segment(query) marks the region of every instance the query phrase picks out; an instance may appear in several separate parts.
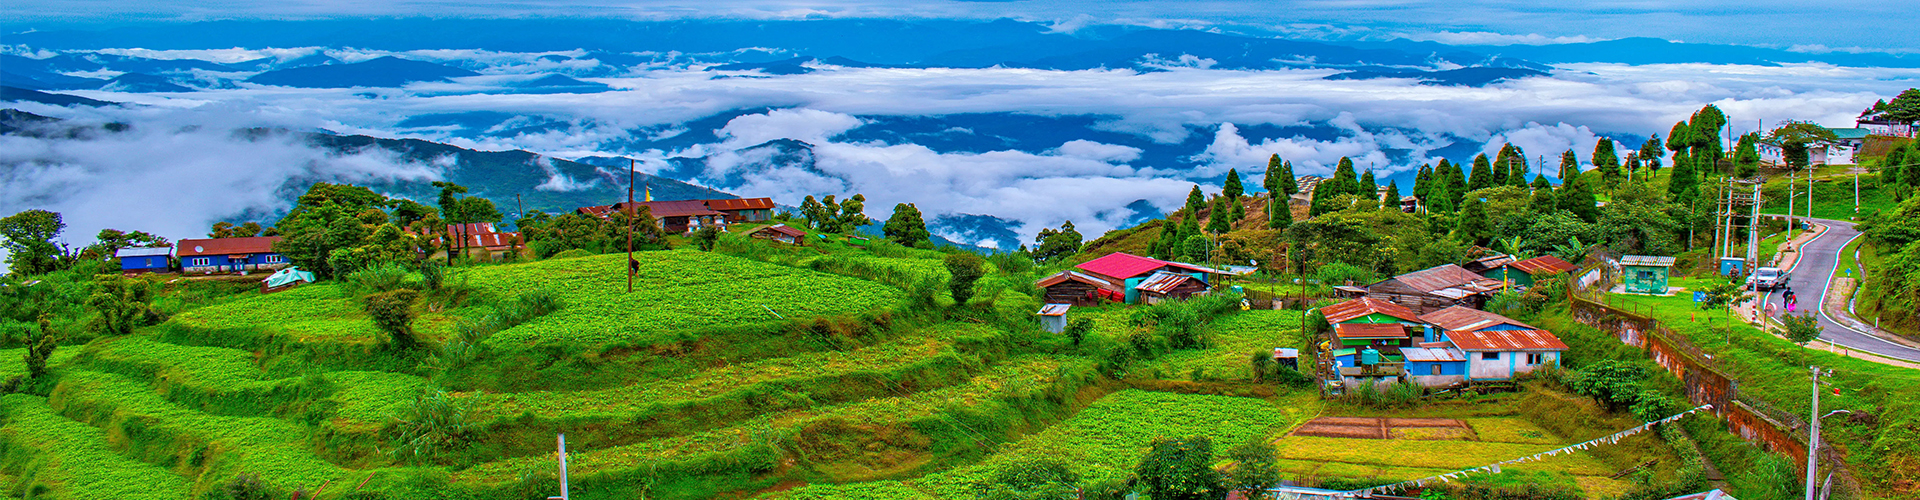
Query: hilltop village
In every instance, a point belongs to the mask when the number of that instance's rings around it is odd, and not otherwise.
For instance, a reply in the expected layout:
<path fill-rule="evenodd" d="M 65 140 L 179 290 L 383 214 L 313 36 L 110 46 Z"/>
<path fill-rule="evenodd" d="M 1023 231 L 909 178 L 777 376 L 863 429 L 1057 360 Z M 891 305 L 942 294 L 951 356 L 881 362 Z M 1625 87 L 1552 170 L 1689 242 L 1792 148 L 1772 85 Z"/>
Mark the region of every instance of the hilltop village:
<path fill-rule="evenodd" d="M 1920 250 L 1920 154 L 1910 124 L 1868 109 L 1854 129 L 1797 123 L 1721 143 L 1725 116 L 1711 105 L 1623 156 L 1604 138 L 1588 163 L 1567 150 L 1553 172 L 1513 144 L 1464 164 L 1428 163 L 1405 189 L 1341 160 L 1329 177 L 1294 176 L 1292 162 L 1275 155 L 1251 189 L 1236 169 L 1161 218 L 1088 239 L 1066 220 L 1017 249 L 990 251 L 936 243 L 919 208 L 903 202 L 875 221 L 860 194 L 813 195 L 790 207 L 766 197 L 656 200 L 640 185 L 635 201 L 513 214 L 457 184 L 439 182 L 431 204 L 348 184 L 313 183 L 276 222 L 219 222 L 202 238 L 105 229 L 89 247 L 64 247 L 60 214 L 35 209 L 0 219 L 12 271 L 1 280 L 0 486 L 18 498 L 770 498 L 1073 498 L 1770 499 L 1800 496 L 1810 475 L 1836 498 L 1907 498 L 1920 493 L 1920 384 L 1912 321 Z"/>

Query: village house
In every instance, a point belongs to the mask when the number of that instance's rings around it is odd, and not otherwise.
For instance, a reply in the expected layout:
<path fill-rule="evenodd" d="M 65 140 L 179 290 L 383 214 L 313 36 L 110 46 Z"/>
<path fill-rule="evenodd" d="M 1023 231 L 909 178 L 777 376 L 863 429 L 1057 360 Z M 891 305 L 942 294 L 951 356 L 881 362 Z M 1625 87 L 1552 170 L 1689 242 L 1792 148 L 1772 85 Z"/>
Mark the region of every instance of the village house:
<path fill-rule="evenodd" d="M 1428 341 L 1435 343 L 1446 343 L 1465 354 L 1466 381 L 1503 381 L 1534 370 L 1559 366 L 1562 354 L 1568 347 L 1552 333 L 1497 314 L 1467 307 L 1456 306 L 1420 316 L 1421 320 L 1433 325 L 1436 336 Z"/>
<path fill-rule="evenodd" d="M 759 228 L 749 233 L 752 238 L 769 240 L 796 245 L 804 245 L 805 231 L 782 224 L 776 224 Z"/>
<path fill-rule="evenodd" d="M 1479 308 L 1494 294 L 1503 289 L 1501 281 L 1476 274 L 1458 265 L 1446 264 L 1376 282 L 1365 287 L 1367 297 L 1384 300 L 1405 306 L 1418 315 L 1457 305 Z"/>
<path fill-rule="evenodd" d="M 1104 290 L 1115 290 L 1119 289 L 1116 283 L 1068 269 L 1037 281 L 1036 285 L 1044 290 L 1044 302 L 1051 304 L 1098 305 L 1102 299 L 1100 293 Z"/>
<path fill-rule="evenodd" d="M 1668 280 L 1671 268 L 1677 260 L 1673 257 L 1663 256 L 1649 256 L 1627 255 L 1618 260 L 1624 292 L 1663 295 L 1669 292 Z"/>
<path fill-rule="evenodd" d="M 115 256 L 119 261 L 123 273 L 128 275 L 148 273 L 163 273 L 171 271 L 171 258 L 173 251 L 172 247 L 148 247 L 146 248 L 123 248 L 116 251 Z"/>
<path fill-rule="evenodd" d="M 1547 255 L 1506 263 L 1480 273 L 1485 277 L 1500 280 L 1508 286 L 1524 289 L 1531 286 L 1538 279 L 1576 270 L 1576 266 L 1552 255 Z"/>
<path fill-rule="evenodd" d="M 1515 260 L 1512 256 L 1504 254 L 1498 254 L 1489 256 L 1478 258 L 1461 265 L 1461 267 L 1471 272 L 1483 275 L 1492 270 L 1514 262 Z"/>
<path fill-rule="evenodd" d="M 1049 302 L 1056 295 L 1067 297 L 1089 285 L 1094 287 L 1095 297 L 1132 304 L 1142 302 L 1143 293 L 1154 302 L 1170 298 L 1185 298 L 1211 290 L 1210 275 L 1222 274 L 1222 272 L 1195 265 L 1166 261 L 1117 252 L 1075 266 L 1073 275 L 1060 274 L 1041 280 L 1035 284 L 1048 289 Z M 1052 287 L 1067 287 L 1059 292 L 1052 291 Z M 1153 286 L 1143 291 L 1140 287 L 1149 283 Z M 1186 277 L 1182 278 L 1157 273 L 1162 273 Z"/>
<path fill-rule="evenodd" d="M 659 226 L 668 234 L 680 234 L 706 227 L 723 227 L 729 224 L 745 222 L 760 222 L 770 220 L 775 205 L 770 198 L 745 199 L 682 200 L 668 201 L 621 202 L 610 205 L 582 207 L 576 211 L 580 214 L 606 218 L 617 212 L 647 208 Z"/>
<path fill-rule="evenodd" d="M 206 239 L 182 239 L 177 245 L 182 271 L 186 273 L 207 273 L 242 272 L 279 269 L 289 264 L 284 256 L 273 251 L 272 246 L 282 238 L 278 236 Z"/>

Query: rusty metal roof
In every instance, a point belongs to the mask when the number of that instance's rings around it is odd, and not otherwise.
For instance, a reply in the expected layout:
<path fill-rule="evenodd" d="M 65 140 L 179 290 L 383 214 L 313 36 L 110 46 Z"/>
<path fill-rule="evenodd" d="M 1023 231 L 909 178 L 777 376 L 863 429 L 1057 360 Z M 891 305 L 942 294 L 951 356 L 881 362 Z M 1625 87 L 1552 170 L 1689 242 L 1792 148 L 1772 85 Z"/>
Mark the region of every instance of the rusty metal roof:
<path fill-rule="evenodd" d="M 1530 329 L 1536 328 L 1504 316 L 1463 306 L 1453 306 L 1419 316 L 1419 320 L 1436 326 L 1450 332 L 1473 331 L 1504 324 Z"/>
<path fill-rule="evenodd" d="M 636 207 L 647 207 L 654 218 L 723 215 L 722 213 L 709 209 L 705 202 L 701 200 L 682 200 L 678 201 L 665 201 L 637 202 L 632 205 Z M 627 209 L 627 204 L 623 202 L 615 205 L 614 210 L 623 210 Z"/>
<path fill-rule="evenodd" d="M 1391 278 L 1414 289 L 1429 293 L 1439 290 L 1456 287 L 1475 292 L 1497 290 L 1501 281 L 1491 279 L 1472 272 L 1458 265 L 1446 264 Z"/>
<path fill-rule="evenodd" d="M 1409 322 L 1416 322 L 1421 321 L 1409 308 L 1384 300 L 1367 297 L 1362 297 L 1320 308 L 1321 313 L 1329 323 L 1339 323 L 1371 314 L 1383 314 Z"/>
<path fill-rule="evenodd" d="M 273 253 L 272 245 L 281 239 L 280 235 L 262 237 L 200 239 L 183 239 L 178 242 L 178 257 L 186 257 L 208 255 L 227 255 Z"/>
<path fill-rule="evenodd" d="M 1137 290 L 1164 294 L 1171 292 L 1193 278 L 1184 274 L 1162 271 L 1158 271 L 1151 275 L 1137 286 Z"/>
<path fill-rule="evenodd" d="M 774 202 L 769 198 L 743 198 L 741 199 L 723 199 L 705 200 L 705 204 L 711 209 L 722 211 L 751 210 L 762 210 L 775 208 Z"/>
<path fill-rule="evenodd" d="M 1549 331 L 1534 329 L 1528 330 L 1491 330 L 1460 332 L 1450 332 L 1447 338 L 1462 351 L 1564 351 L 1568 347 Z"/>
<path fill-rule="evenodd" d="M 1063 316 L 1071 309 L 1071 304 L 1045 304 L 1036 315 L 1045 316 Z"/>
<path fill-rule="evenodd" d="M 1370 324 L 1361 323 L 1345 323 L 1335 325 L 1335 332 L 1338 338 L 1404 338 L 1408 336 L 1405 326 L 1398 323 Z"/>
<path fill-rule="evenodd" d="M 1037 281 L 1036 286 L 1044 288 L 1059 284 L 1069 280 L 1081 282 L 1103 288 L 1112 288 L 1116 285 L 1110 281 L 1069 270 L 1067 270 Z"/>
<path fill-rule="evenodd" d="M 782 224 L 763 227 L 754 231 L 756 233 L 766 231 L 770 231 L 797 238 L 805 235 L 804 231 Z"/>
<path fill-rule="evenodd" d="M 1547 255 L 1511 263 L 1510 266 L 1534 276 L 1545 276 L 1575 270 L 1577 267 L 1555 256 Z"/>
<path fill-rule="evenodd" d="M 1470 262 L 1462 268 L 1468 268 L 1471 272 L 1472 268 L 1484 269 L 1491 270 L 1512 263 L 1515 259 L 1509 255 L 1502 254 L 1476 259 Z"/>
<path fill-rule="evenodd" d="M 1120 252 L 1116 252 L 1081 264 L 1075 267 L 1082 270 L 1100 275 L 1124 280 L 1142 275 L 1168 265 L 1170 263 L 1154 259 Z"/>

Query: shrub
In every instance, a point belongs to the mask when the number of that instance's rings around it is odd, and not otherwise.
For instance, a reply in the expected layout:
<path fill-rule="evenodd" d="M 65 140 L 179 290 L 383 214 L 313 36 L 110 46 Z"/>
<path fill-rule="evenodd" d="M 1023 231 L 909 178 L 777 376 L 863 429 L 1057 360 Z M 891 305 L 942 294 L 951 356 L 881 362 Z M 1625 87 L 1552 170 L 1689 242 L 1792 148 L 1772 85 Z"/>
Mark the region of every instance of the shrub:
<path fill-rule="evenodd" d="M 418 292 L 410 289 L 398 289 L 366 296 L 364 309 L 377 328 L 389 336 L 391 346 L 403 350 L 409 350 L 417 347 L 418 343 L 412 332 L 411 325 L 413 319 L 412 306 L 418 296 Z"/>
<path fill-rule="evenodd" d="M 949 255 L 944 259 L 944 263 L 951 276 L 948 285 L 950 292 L 958 305 L 964 305 L 970 300 L 974 293 L 974 285 L 985 273 L 983 260 L 976 254 L 963 252 Z"/>
<path fill-rule="evenodd" d="M 1152 498 L 1158 500 L 1212 500 L 1224 497 L 1226 493 L 1220 472 L 1212 468 L 1213 456 L 1211 439 L 1205 436 L 1192 436 L 1184 438 L 1156 437 L 1147 453 L 1140 461 L 1136 473 Z"/>
<path fill-rule="evenodd" d="M 590 256 L 595 255 L 595 253 L 585 249 L 577 248 L 573 248 L 553 254 L 549 259 L 564 259 Z"/>
<path fill-rule="evenodd" d="M 268 500 L 273 498 L 272 492 L 257 474 L 250 473 L 238 474 L 218 490 L 224 500 Z"/>
<path fill-rule="evenodd" d="M 1065 329 L 1065 334 L 1074 346 L 1079 346 L 1089 333 L 1091 333 L 1094 327 L 1094 323 L 1092 319 L 1088 318 L 1075 318 Z"/>
<path fill-rule="evenodd" d="M 997 471 L 989 478 L 975 483 L 973 487 L 977 498 L 989 500 L 1025 500 L 1056 499 L 1072 497 L 1076 492 L 1080 477 L 1057 458 L 1041 458 L 1008 464 Z"/>
<path fill-rule="evenodd" d="M 439 291 L 445 286 L 446 282 L 447 272 L 446 267 L 437 261 L 426 260 L 419 263 L 419 271 L 422 275 L 424 288 L 429 291 Z"/>
<path fill-rule="evenodd" d="M 349 273 L 345 278 L 345 284 L 350 293 L 357 295 L 368 295 L 393 291 L 405 287 L 409 273 L 408 269 L 398 264 L 384 263 Z"/>
<path fill-rule="evenodd" d="M 411 463 L 426 463 L 435 460 L 441 453 L 461 447 L 472 438 L 472 427 L 468 419 L 471 404 L 469 400 L 450 397 L 444 392 L 434 388 L 429 388 L 402 408 L 400 413 L 393 416 L 392 430 L 397 447 L 393 451 L 394 458 Z"/>
<path fill-rule="evenodd" d="M 713 226 L 707 226 L 695 231 L 691 237 L 702 251 L 712 251 L 720 234 L 719 230 Z"/>

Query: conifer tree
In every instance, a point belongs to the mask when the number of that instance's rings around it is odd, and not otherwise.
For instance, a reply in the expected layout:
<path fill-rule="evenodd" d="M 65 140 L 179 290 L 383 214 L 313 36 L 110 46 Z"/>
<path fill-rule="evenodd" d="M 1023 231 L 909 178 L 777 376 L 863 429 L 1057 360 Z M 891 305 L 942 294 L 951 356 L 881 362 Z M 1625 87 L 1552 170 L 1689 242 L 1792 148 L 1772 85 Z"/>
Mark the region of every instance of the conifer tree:
<path fill-rule="evenodd" d="M 1711 172 L 1719 172 L 1718 162 L 1725 156 L 1719 134 L 1727 121 L 1725 116 L 1716 106 L 1708 104 L 1692 116 L 1691 127 L 1690 155 L 1695 162 L 1694 169 L 1697 174 L 1707 174 Z"/>
<path fill-rule="evenodd" d="M 1198 217 L 1199 211 L 1205 207 L 1205 197 L 1196 183 L 1189 192 L 1184 209 L 1191 217 Z"/>
<path fill-rule="evenodd" d="M 1383 207 L 1398 209 L 1402 196 L 1397 185 L 1397 180 L 1390 180 L 1386 188 L 1386 192 L 1382 199 Z"/>
<path fill-rule="evenodd" d="M 1412 195 L 1418 199 L 1424 204 L 1429 197 L 1429 192 L 1431 188 L 1433 170 L 1431 165 L 1423 164 L 1416 174 Z"/>
<path fill-rule="evenodd" d="M 1516 146 L 1514 149 L 1515 153 L 1509 160 L 1509 164 L 1508 176 L 1502 184 L 1517 187 L 1527 187 L 1527 175 L 1530 169 L 1530 165 L 1526 158 L 1524 150 Z"/>
<path fill-rule="evenodd" d="M 1596 143 L 1592 157 L 1592 163 L 1603 181 L 1608 185 L 1616 185 L 1622 175 L 1613 140 L 1602 137 Z"/>
<path fill-rule="evenodd" d="M 1462 169 L 1457 165 L 1450 164 L 1447 159 L 1442 159 L 1436 168 L 1443 181 L 1436 186 L 1445 193 L 1435 193 L 1442 203 L 1437 203 L 1435 207 L 1441 207 L 1445 213 L 1451 213 L 1459 208 L 1468 190 Z"/>
<path fill-rule="evenodd" d="M 1359 181 L 1358 188 L 1354 194 L 1361 196 L 1364 200 L 1366 198 L 1377 199 L 1379 188 L 1373 170 L 1369 170 L 1362 175 Z"/>
<path fill-rule="evenodd" d="M 1161 225 L 1159 237 L 1150 249 L 1151 256 L 1158 259 L 1167 260 L 1175 258 L 1175 253 L 1181 240 L 1180 232 L 1183 226 L 1179 219 L 1169 218 Z"/>
<path fill-rule="evenodd" d="M 1299 187 L 1290 163 L 1282 160 L 1275 154 L 1270 157 L 1267 176 L 1270 183 L 1269 191 L 1291 195 L 1299 193 Z"/>
<path fill-rule="evenodd" d="M 1536 176 L 1531 184 L 1532 194 L 1528 207 L 1535 212 L 1543 214 L 1552 212 L 1558 209 L 1554 197 L 1554 191 L 1551 185 L 1544 176 Z"/>
<path fill-rule="evenodd" d="M 1662 158 L 1664 155 L 1662 147 L 1662 142 L 1658 134 L 1654 134 L 1641 147 L 1638 157 L 1644 162 L 1650 176 L 1658 171 L 1662 166 Z"/>
<path fill-rule="evenodd" d="M 1741 136 L 1738 141 L 1733 160 L 1736 176 L 1742 178 L 1750 178 L 1756 175 L 1761 159 L 1757 150 L 1757 143 L 1760 137 L 1758 133 L 1750 133 Z"/>
<path fill-rule="evenodd" d="M 883 225 L 883 233 L 886 238 L 904 246 L 920 248 L 931 248 L 930 233 L 927 228 L 922 214 L 915 205 L 907 203 L 896 204 L 892 217 Z"/>
<path fill-rule="evenodd" d="M 1471 167 L 1471 172 L 1467 180 L 1466 192 L 1470 192 L 1494 186 L 1493 177 L 1489 160 L 1483 152 L 1475 158 Z"/>
<path fill-rule="evenodd" d="M 1243 193 L 1243 186 L 1239 175 L 1236 169 L 1230 169 L 1224 182 L 1222 195 L 1231 199 L 1237 200 Z"/>
<path fill-rule="evenodd" d="M 1229 221 L 1230 225 L 1237 224 L 1241 221 L 1246 218 L 1246 213 L 1244 204 L 1239 199 L 1229 199 L 1230 207 Z"/>
<path fill-rule="evenodd" d="M 1692 194 L 1699 181 L 1699 174 L 1695 159 L 1684 148 L 1674 154 L 1674 167 L 1671 172 L 1668 188 L 1669 193 L 1676 202 L 1690 202 Z"/>
<path fill-rule="evenodd" d="M 1211 204 L 1207 228 L 1207 232 L 1215 234 L 1221 234 L 1231 231 L 1231 226 L 1228 218 L 1230 211 L 1228 204 L 1231 199 L 1225 196 L 1215 197 L 1215 201 Z"/>
<path fill-rule="evenodd" d="M 1262 186 L 1270 195 L 1279 192 L 1279 177 L 1278 173 L 1281 161 L 1276 154 L 1271 156 L 1268 164 L 1262 177 Z"/>
<path fill-rule="evenodd" d="M 1591 223 L 1598 222 L 1599 212 L 1594 194 L 1589 185 L 1596 180 L 1595 176 L 1583 176 L 1562 184 L 1562 189 L 1554 194 L 1555 202 L 1561 210 L 1566 210 L 1582 220 Z"/>
<path fill-rule="evenodd" d="M 1476 245 L 1484 244 L 1491 238 L 1492 228 L 1486 208 L 1486 203 L 1479 197 L 1470 196 L 1462 207 L 1457 227 L 1457 236 L 1463 241 Z"/>
<path fill-rule="evenodd" d="M 1338 162 L 1332 181 L 1337 182 L 1338 190 L 1332 195 L 1345 194 L 1358 194 L 1358 181 L 1357 172 L 1352 161 L 1349 157 L 1342 157 Z"/>
<path fill-rule="evenodd" d="M 1285 229 L 1291 226 L 1293 221 L 1293 217 L 1290 206 L 1289 198 L 1281 197 L 1270 197 L 1267 209 L 1269 219 L 1267 225 L 1269 229 Z"/>
<path fill-rule="evenodd" d="M 1191 216 L 1184 218 L 1179 235 L 1180 240 L 1182 243 L 1194 237 L 1202 235 L 1201 228 L 1198 220 L 1200 216 L 1195 211 Z"/>

